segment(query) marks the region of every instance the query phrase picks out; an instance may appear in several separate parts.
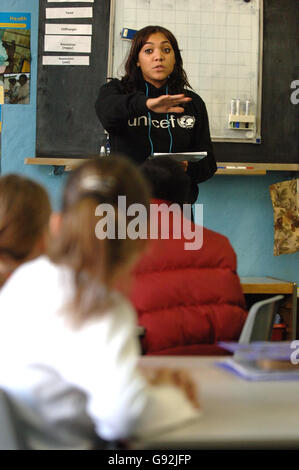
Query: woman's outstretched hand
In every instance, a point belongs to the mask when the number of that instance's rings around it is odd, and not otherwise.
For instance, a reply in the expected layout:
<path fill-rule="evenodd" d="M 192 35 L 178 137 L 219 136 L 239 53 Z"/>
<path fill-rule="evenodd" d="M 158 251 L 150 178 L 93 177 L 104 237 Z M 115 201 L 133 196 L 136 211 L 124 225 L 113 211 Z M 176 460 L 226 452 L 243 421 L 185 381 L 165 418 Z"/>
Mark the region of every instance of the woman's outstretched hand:
<path fill-rule="evenodd" d="M 150 98 L 146 101 L 146 105 L 148 108 L 150 110 L 157 113 L 167 113 L 171 112 L 176 113 L 181 113 L 184 111 L 183 104 L 192 101 L 193 98 L 187 97 L 183 94 L 178 94 L 176 95 L 162 95 L 157 98 Z"/>

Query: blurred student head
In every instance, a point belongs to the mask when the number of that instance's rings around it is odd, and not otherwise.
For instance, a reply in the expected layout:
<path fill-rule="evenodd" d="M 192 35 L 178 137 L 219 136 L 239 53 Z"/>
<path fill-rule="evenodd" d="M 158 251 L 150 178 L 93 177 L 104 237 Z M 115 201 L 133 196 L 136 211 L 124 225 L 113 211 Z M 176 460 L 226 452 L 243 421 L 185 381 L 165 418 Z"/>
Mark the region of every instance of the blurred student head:
<path fill-rule="evenodd" d="M 31 180 L 21 176 L 12 174 L 0 177 L 0 285 L 2 285 L 12 272 L 21 264 L 40 255 L 45 251 L 47 236 L 49 219 L 51 211 L 50 203 L 45 189 L 37 183 Z"/>
<path fill-rule="evenodd" d="M 133 217 L 127 217 L 124 209 L 119 203 L 119 196 L 124 196 L 126 207 L 136 203 L 144 206 L 149 213 L 149 192 L 147 184 L 137 167 L 124 157 L 112 156 L 108 158 L 99 158 L 90 160 L 72 171 L 65 188 L 61 213 L 56 220 L 52 220 L 52 231 L 56 232 L 56 236 L 52 237 L 52 241 L 49 253 L 52 260 L 58 264 L 65 264 L 75 272 L 76 296 L 74 302 L 74 322 L 81 323 L 95 311 L 106 308 L 106 300 L 109 296 L 105 294 L 115 287 L 121 278 L 127 276 L 138 257 L 147 244 L 145 239 L 133 239 L 127 236 L 126 229 Z M 118 233 L 119 224 L 122 224 L 122 234 Z"/>
<path fill-rule="evenodd" d="M 190 187 L 190 181 L 188 176 L 186 173 L 182 164 L 169 157 L 154 157 L 156 158 L 146 160 L 141 167 L 142 172 L 146 179 L 150 185 L 154 198 L 161 199 L 179 204 L 181 205 L 187 201 Z"/>

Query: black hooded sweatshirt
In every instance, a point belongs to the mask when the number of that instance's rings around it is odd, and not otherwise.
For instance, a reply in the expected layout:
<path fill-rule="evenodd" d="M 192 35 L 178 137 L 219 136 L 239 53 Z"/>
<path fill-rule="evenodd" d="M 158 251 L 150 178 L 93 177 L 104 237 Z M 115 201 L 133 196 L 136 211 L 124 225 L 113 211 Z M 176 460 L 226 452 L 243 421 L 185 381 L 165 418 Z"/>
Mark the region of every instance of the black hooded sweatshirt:
<path fill-rule="evenodd" d="M 184 112 L 165 114 L 152 112 L 146 107 L 147 98 L 154 98 L 167 94 L 167 84 L 158 89 L 149 83 L 144 82 L 144 88 L 138 92 L 126 93 L 122 82 L 115 78 L 100 88 L 99 95 L 95 105 L 98 117 L 104 128 L 109 134 L 111 150 L 129 156 L 136 164 L 142 164 L 151 153 L 157 153 L 206 151 L 209 155 L 198 162 L 189 162 L 187 172 L 191 180 L 191 191 L 188 203 L 196 202 L 198 191 L 197 184 L 210 178 L 217 169 L 210 136 L 208 118 L 205 104 L 199 95 L 190 90 L 184 90 L 185 95 L 193 99 L 184 106 Z"/>

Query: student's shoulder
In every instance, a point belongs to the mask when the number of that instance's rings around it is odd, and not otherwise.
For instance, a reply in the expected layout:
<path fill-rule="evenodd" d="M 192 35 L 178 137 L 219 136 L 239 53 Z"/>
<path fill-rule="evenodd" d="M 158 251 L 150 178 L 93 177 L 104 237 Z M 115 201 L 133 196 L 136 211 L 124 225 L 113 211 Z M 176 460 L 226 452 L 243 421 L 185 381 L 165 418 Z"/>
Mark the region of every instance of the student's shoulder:
<path fill-rule="evenodd" d="M 203 227 L 203 244 L 201 249 L 197 253 L 198 258 L 202 263 L 202 259 L 210 268 L 217 268 L 227 269 L 231 271 L 236 271 L 237 263 L 237 256 L 235 251 L 228 238 L 224 235 L 215 231 Z"/>
<path fill-rule="evenodd" d="M 235 253 L 233 248 L 228 237 L 220 233 L 204 227 L 203 230 L 203 237 L 205 242 L 211 246 L 217 247 L 224 252 L 229 253 Z"/>
<path fill-rule="evenodd" d="M 116 314 L 118 316 L 125 322 L 129 321 L 130 322 L 135 322 L 136 320 L 136 312 L 133 307 L 131 303 L 124 295 L 117 291 L 113 291 L 112 296 L 113 300 L 112 304 Z"/>
<path fill-rule="evenodd" d="M 84 337 L 91 342 L 94 340 L 98 342 L 100 338 L 102 346 L 118 338 L 122 341 L 122 339 L 134 334 L 134 330 L 137 323 L 137 315 L 130 302 L 124 298 L 121 294 L 114 292 L 111 295 L 111 301 L 109 306 L 104 310 L 99 311 L 98 315 L 93 316 L 82 326 L 81 330 L 82 338 Z"/>
<path fill-rule="evenodd" d="M 52 262 L 45 254 L 23 264 L 17 269 L 16 273 L 24 275 L 30 271 L 30 272 L 35 273 L 43 273 L 47 272 L 53 274 L 57 272 L 57 265 Z"/>
<path fill-rule="evenodd" d="M 44 256 L 41 256 L 33 260 L 25 263 L 19 266 L 13 273 L 7 281 L 4 286 L 1 292 L 3 293 L 7 290 L 14 289 L 20 286 L 26 286 L 29 290 L 30 286 L 37 290 L 47 283 L 47 281 L 57 275 L 57 267 L 50 261 L 48 257 Z"/>
<path fill-rule="evenodd" d="M 48 308 L 55 303 L 55 308 L 65 296 L 64 279 L 60 274 L 61 268 L 55 265 L 46 257 L 43 256 L 32 261 L 23 264 L 15 270 L 6 282 L 0 292 L 0 310 L 16 312 L 20 309 L 27 314 L 34 315 L 40 310 L 40 306 L 44 305 Z"/>

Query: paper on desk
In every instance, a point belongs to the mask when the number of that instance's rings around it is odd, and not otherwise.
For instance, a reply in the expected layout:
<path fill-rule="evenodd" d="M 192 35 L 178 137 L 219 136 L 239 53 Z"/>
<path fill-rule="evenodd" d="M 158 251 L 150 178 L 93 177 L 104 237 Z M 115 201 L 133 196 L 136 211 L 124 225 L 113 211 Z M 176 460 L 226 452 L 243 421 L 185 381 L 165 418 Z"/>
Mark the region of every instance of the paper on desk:
<path fill-rule="evenodd" d="M 297 369 L 292 370 L 288 371 L 272 370 L 265 371 L 257 366 L 255 361 L 248 361 L 236 360 L 232 358 L 228 358 L 224 360 L 216 363 L 216 365 L 228 370 L 243 378 L 247 380 L 254 381 L 282 381 L 299 380 L 299 370 Z"/>
<path fill-rule="evenodd" d="M 255 360 L 263 358 L 269 359 L 282 360 L 290 360 L 290 357 L 294 349 L 292 346 L 292 342 L 283 341 L 281 342 L 276 341 L 270 342 L 262 341 L 258 341 L 247 344 L 244 344 L 236 342 L 218 342 L 218 345 L 223 348 L 238 355 L 238 358 L 241 358 L 245 360 Z"/>
<path fill-rule="evenodd" d="M 299 380 L 299 368 L 292 369 L 291 355 L 296 355 L 293 342 L 269 342 L 261 341 L 246 344 L 231 342 L 219 342 L 218 345 L 227 350 L 234 352 L 234 356 L 217 363 L 220 366 L 233 372 L 246 380 L 258 381 L 281 380 Z M 282 361 L 287 364 L 289 364 L 291 368 L 286 370 L 279 370 L 279 368 L 273 368 L 266 370 L 260 366 L 260 360 L 278 361 Z"/>

